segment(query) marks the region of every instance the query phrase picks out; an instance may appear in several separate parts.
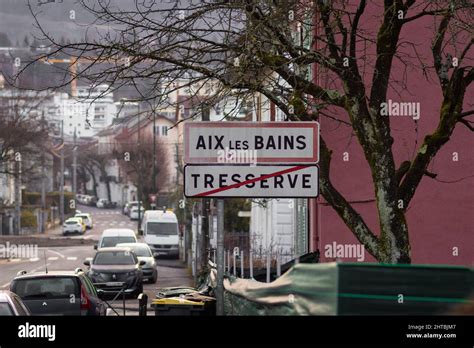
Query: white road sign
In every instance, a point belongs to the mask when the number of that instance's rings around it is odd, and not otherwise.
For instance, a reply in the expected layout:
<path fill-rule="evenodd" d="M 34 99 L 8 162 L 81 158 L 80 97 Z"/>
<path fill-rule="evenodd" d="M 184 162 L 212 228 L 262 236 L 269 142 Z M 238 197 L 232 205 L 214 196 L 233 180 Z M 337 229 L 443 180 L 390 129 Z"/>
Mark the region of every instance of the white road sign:
<path fill-rule="evenodd" d="M 309 166 L 305 165 L 282 166 L 272 165 L 255 166 L 235 165 L 231 166 L 217 165 L 186 165 L 184 173 L 185 181 L 185 197 L 226 197 L 279 198 L 285 197 L 298 198 L 309 198 L 318 196 L 318 167 L 314 165 Z"/>
<path fill-rule="evenodd" d="M 316 164 L 319 160 L 319 124 L 315 122 L 186 122 L 184 138 L 185 144 L 185 163 L 214 163 L 237 164 L 241 163 L 292 164 Z"/>

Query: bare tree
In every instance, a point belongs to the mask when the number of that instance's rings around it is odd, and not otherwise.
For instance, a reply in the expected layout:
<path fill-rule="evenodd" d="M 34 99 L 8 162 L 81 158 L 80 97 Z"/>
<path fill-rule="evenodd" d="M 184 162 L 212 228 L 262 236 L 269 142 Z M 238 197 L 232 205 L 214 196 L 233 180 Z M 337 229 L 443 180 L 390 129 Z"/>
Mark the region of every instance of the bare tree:
<path fill-rule="evenodd" d="M 207 83 L 217 82 L 215 92 L 204 103 L 208 106 L 232 93 L 242 99 L 253 98 L 259 92 L 279 107 L 290 120 L 316 120 L 325 116 L 351 128 L 361 146 L 372 175 L 380 228 L 377 234 L 369 228 L 363 218 L 333 184 L 330 176 L 331 150 L 321 137 L 320 189 L 323 196 L 357 238 L 378 261 L 389 263 L 411 263 L 409 236 L 405 213 L 424 176 L 433 174 L 427 171 L 428 166 L 459 124 L 473 130 L 472 122 L 468 118 L 474 114 L 471 103 L 463 99 L 474 78 L 472 62 L 472 40 L 473 6 L 469 1 L 440 0 L 434 1 L 388 0 L 370 5 L 378 10 L 378 26 L 373 34 L 362 28 L 361 23 L 369 17 L 367 1 L 327 0 L 303 1 L 250 0 L 220 1 L 136 1 L 124 10 L 108 1 L 85 1 L 81 4 L 95 16 L 99 38 L 63 45 L 44 32 L 54 48 L 49 55 L 65 54 L 85 62 L 71 79 L 82 78 L 94 83 L 107 83 L 116 88 L 125 85 L 135 85 L 143 101 L 160 101 L 177 89 L 172 83 L 177 79 L 187 79 L 189 88 L 197 91 Z M 435 77 L 442 93 L 436 131 L 425 136 L 414 156 L 397 167 L 393 155 L 390 117 L 381 117 L 381 106 L 387 99 L 388 92 L 404 86 L 406 82 L 391 75 L 395 58 L 411 68 L 422 70 L 428 80 Z M 431 51 L 431 57 L 419 57 L 413 44 L 412 53 L 417 59 L 409 59 L 401 53 L 400 46 L 410 46 L 410 42 L 399 35 L 405 24 L 432 17 L 433 36 L 425 41 Z M 309 72 L 315 64 L 327 78 L 312 79 Z M 327 110 L 335 110 L 348 116 L 348 121 L 334 116 Z M 375 56 L 370 57 L 368 47 L 374 48 Z M 38 27 L 42 23 L 37 15 Z"/>
<path fill-rule="evenodd" d="M 11 165 L 16 162 L 21 162 L 21 172 L 32 180 L 36 179 L 40 174 L 37 170 L 41 155 L 48 150 L 48 130 L 46 126 L 42 124 L 42 116 L 40 106 L 43 99 L 33 91 L 22 91 L 11 89 L 6 91 L 0 98 L 0 173 L 11 175 L 17 175 L 18 167 Z"/>
<path fill-rule="evenodd" d="M 139 191 L 143 201 L 146 207 L 149 207 L 148 198 L 150 194 L 155 194 L 169 187 L 169 182 L 170 174 L 168 168 L 169 160 L 168 153 L 165 147 L 167 145 L 159 141 L 156 144 L 156 163 L 155 167 L 156 177 L 153 179 L 153 136 L 143 136 L 139 144 L 135 143 L 129 143 L 123 142 L 119 144 L 118 149 L 115 153 L 116 157 L 129 179 Z M 152 190 L 156 186 L 156 193 Z"/>
<path fill-rule="evenodd" d="M 113 157 L 112 153 L 100 153 L 98 145 L 94 143 L 92 144 L 87 144 L 81 147 L 79 151 L 78 162 L 80 166 L 84 169 L 84 175 L 86 170 L 92 179 L 94 196 L 98 197 L 97 188 L 99 182 L 104 182 L 107 194 L 107 199 L 111 201 L 111 186 L 112 179 L 108 172 L 108 167 Z M 99 179 L 97 176 L 97 171 L 99 174 Z"/>

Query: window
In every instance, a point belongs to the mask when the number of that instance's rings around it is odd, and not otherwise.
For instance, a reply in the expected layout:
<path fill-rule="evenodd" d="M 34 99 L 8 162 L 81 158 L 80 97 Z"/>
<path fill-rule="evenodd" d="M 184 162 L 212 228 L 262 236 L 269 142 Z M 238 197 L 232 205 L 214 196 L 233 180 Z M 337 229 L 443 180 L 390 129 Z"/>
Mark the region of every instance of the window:
<path fill-rule="evenodd" d="M 162 126 L 161 135 L 163 136 L 167 136 L 168 134 L 168 126 Z"/>
<path fill-rule="evenodd" d="M 21 301 L 16 296 L 12 297 L 12 299 L 15 304 L 15 308 L 16 306 L 19 315 L 23 316 L 28 315 L 29 311 L 25 306 L 22 301 Z"/>
<path fill-rule="evenodd" d="M 93 265 L 132 265 L 136 263 L 136 261 L 132 253 L 125 251 L 109 251 L 105 252 L 98 252 L 95 257 L 93 261 Z"/>
<path fill-rule="evenodd" d="M 1 302 L 3 303 L 0 303 L 0 316 L 11 316 L 13 315 L 13 311 L 10 306 L 9 303 L 5 302 Z"/>
<path fill-rule="evenodd" d="M 32 299 L 61 298 L 68 298 L 72 294 L 78 295 L 79 291 L 75 277 L 39 277 L 35 278 L 18 280 L 14 285 L 15 293 L 23 299 Z"/>
<path fill-rule="evenodd" d="M 147 227 L 147 234 L 154 235 L 178 235 L 178 228 L 177 223 L 170 223 L 152 222 L 148 222 Z"/>
<path fill-rule="evenodd" d="M 216 106 L 215 109 L 216 115 L 220 115 L 221 113 L 221 107 L 220 106 Z"/>

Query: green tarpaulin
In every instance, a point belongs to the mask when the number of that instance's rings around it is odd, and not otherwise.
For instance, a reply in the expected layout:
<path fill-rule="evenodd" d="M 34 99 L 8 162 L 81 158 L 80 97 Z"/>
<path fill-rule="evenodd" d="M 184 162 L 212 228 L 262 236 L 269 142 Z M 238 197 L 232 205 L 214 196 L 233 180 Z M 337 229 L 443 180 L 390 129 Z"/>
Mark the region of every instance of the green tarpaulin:
<path fill-rule="evenodd" d="M 224 281 L 225 293 L 225 314 L 230 315 L 408 315 L 449 314 L 455 307 L 468 302 L 474 293 L 474 271 L 466 267 L 419 265 L 395 265 L 352 263 L 324 263 L 320 264 L 297 264 L 272 283 L 264 283 L 251 280 L 228 277 Z"/>

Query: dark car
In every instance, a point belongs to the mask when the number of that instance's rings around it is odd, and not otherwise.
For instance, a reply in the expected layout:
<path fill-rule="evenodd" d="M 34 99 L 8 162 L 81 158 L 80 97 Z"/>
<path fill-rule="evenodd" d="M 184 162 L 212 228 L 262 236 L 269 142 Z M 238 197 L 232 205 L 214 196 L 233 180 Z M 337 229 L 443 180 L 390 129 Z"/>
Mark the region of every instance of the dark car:
<path fill-rule="evenodd" d="M 89 278 L 80 268 L 75 271 L 57 271 L 28 274 L 24 271 L 20 272 L 18 276 L 11 282 L 10 290 L 20 296 L 23 301 L 31 311 L 32 315 L 54 315 L 87 316 L 106 315 L 106 307 L 99 297 L 100 295 Z"/>
<path fill-rule="evenodd" d="M 20 297 L 14 293 L 10 291 L 6 290 L 0 290 L 0 316 L 27 316 L 31 315 L 29 308 L 25 305 Z"/>
<path fill-rule="evenodd" d="M 139 261 L 137 256 L 130 248 L 122 247 L 106 247 L 99 250 L 91 261 L 87 260 L 83 263 L 90 267 L 88 274 L 96 287 L 104 291 L 105 294 L 115 295 L 122 291 L 127 295 L 131 295 L 136 297 L 143 292 L 143 276 L 142 267 L 147 262 L 143 261 Z"/>

